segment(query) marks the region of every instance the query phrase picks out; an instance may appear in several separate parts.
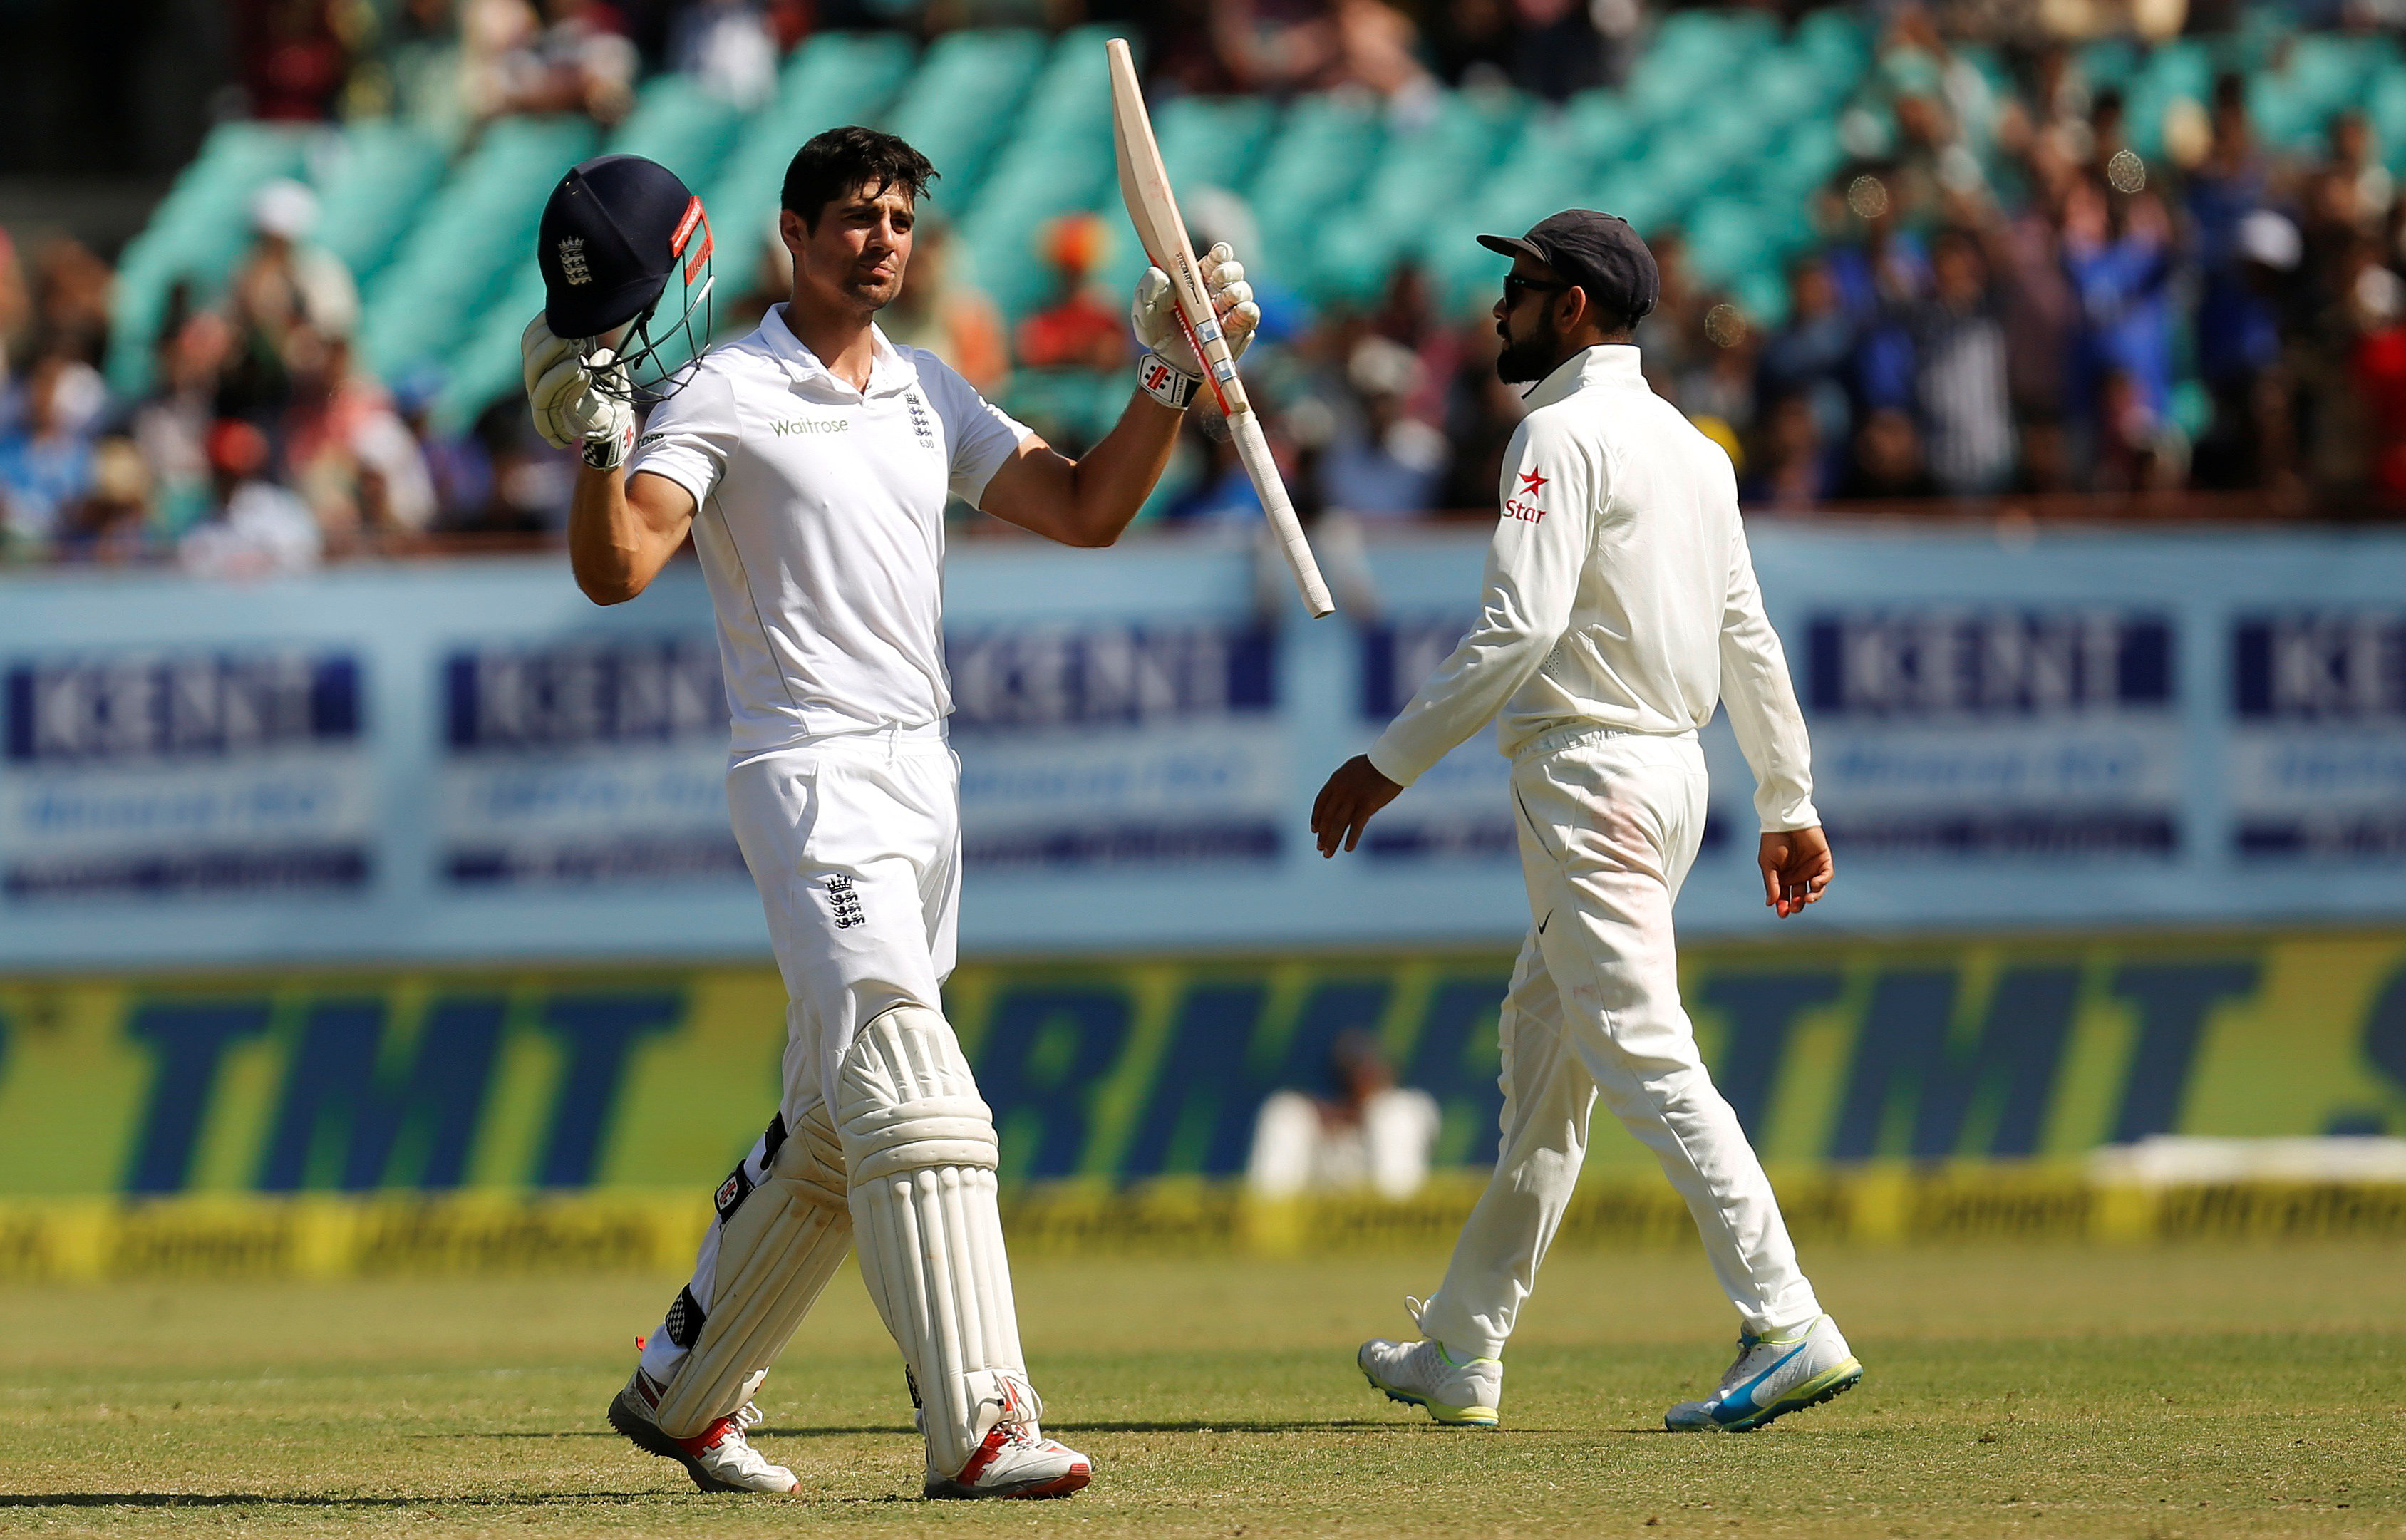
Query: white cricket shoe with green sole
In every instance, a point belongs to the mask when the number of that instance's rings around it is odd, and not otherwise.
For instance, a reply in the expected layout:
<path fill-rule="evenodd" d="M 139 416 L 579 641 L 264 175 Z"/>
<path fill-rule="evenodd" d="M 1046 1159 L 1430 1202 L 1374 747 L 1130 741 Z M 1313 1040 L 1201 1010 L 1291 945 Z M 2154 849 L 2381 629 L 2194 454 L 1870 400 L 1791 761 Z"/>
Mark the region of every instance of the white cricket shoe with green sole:
<path fill-rule="evenodd" d="M 1437 1423 L 1450 1426 L 1492 1427 L 1498 1425 L 1503 1364 L 1491 1357 L 1456 1360 L 1438 1341 L 1427 1338 L 1409 1344 L 1377 1338 L 1361 1346 L 1356 1363 L 1371 1385 L 1394 1401 L 1422 1407 Z M 1407 1304 L 1417 1322 L 1422 1307 L 1408 1298 Z"/>
<path fill-rule="evenodd" d="M 1864 1371 L 1830 1316 L 1823 1314 L 1803 1327 L 1766 1336 L 1741 1335 L 1737 1357 L 1712 1395 L 1703 1400 L 1676 1404 L 1664 1416 L 1665 1428 L 1675 1431 L 1747 1431 L 1762 1426 L 1783 1415 L 1827 1402 L 1860 1383 Z"/>

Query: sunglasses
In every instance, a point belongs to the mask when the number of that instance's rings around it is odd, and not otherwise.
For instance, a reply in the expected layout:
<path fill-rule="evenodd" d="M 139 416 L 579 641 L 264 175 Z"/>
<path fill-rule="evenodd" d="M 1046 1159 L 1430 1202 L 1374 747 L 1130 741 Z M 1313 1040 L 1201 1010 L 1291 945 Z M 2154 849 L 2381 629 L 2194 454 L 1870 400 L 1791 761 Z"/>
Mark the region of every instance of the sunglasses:
<path fill-rule="evenodd" d="M 1549 292 L 1564 290 L 1572 286 L 1566 282 L 1536 280 L 1515 275 L 1507 275 L 1503 280 L 1503 293 L 1505 305 L 1508 309 L 1517 305 L 1524 295 L 1531 292 Z"/>

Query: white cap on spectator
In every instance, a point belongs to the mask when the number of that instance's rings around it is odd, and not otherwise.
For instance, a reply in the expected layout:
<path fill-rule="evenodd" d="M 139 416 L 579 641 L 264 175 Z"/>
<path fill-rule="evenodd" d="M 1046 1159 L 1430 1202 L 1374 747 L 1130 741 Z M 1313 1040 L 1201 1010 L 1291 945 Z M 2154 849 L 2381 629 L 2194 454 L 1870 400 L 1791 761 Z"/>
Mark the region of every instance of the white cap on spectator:
<path fill-rule="evenodd" d="M 2257 209 L 2242 218 L 2237 232 L 2237 250 L 2243 259 L 2285 273 L 2295 268 L 2302 256 L 2301 237 L 2296 225 L 2286 217 L 2271 209 Z"/>
<path fill-rule="evenodd" d="M 1347 376 L 1353 389 L 1365 396 L 1408 396 L 1419 389 L 1424 375 L 1419 359 L 1409 350 L 1387 338 L 1374 335 L 1362 339 L 1353 348 L 1348 360 Z"/>
<path fill-rule="evenodd" d="M 1196 189 L 1181 199 L 1192 239 L 1199 251 L 1219 241 L 1230 244 L 1240 262 L 1256 265 L 1261 261 L 1258 227 L 1250 205 L 1240 195 L 1218 186 L 1208 185 Z"/>
<path fill-rule="evenodd" d="M 307 186 L 290 177 L 271 179 L 255 192 L 250 203 L 251 220 L 261 233 L 295 242 L 307 234 L 314 226 L 319 211 L 317 196 Z"/>
<path fill-rule="evenodd" d="M 2377 323 L 2394 322 L 2406 309 L 2406 282 L 2387 267 L 2376 263 L 2366 267 L 2358 276 L 2353 287 L 2353 297 L 2356 305 L 2367 318 Z"/>

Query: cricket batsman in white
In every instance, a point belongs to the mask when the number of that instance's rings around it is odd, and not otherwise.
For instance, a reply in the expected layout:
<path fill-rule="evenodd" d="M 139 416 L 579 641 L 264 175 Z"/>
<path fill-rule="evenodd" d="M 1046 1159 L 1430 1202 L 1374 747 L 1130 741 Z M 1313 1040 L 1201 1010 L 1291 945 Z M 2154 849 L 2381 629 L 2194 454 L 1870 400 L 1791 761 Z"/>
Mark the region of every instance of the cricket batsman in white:
<path fill-rule="evenodd" d="M 724 1186 L 696 1267 L 610 1409 L 612 1424 L 644 1448 L 680 1462 L 703 1490 L 790 1493 L 797 1479 L 747 1444 L 756 1388 L 855 1244 L 867 1287 L 904 1357 L 926 1438 L 926 1495 L 958 1498 L 1067 1496 L 1092 1479 L 1088 1457 L 1043 1435 L 1020 1340 L 996 1197 L 996 1127 L 944 1011 L 940 987 L 954 965 L 960 863 L 957 760 L 949 746 L 940 592 L 948 496 L 1067 545 L 1111 545 L 1161 475 L 1202 368 L 1176 331 L 1168 277 L 1154 269 L 1140 281 L 1131 319 L 1146 352 L 1129 404 L 1111 431 L 1074 463 L 989 403 L 933 353 L 891 345 L 873 318 L 899 292 L 931 164 L 899 137 L 849 126 L 803 145 L 784 179 L 779 232 L 793 259 L 792 294 L 748 336 L 707 353 L 636 438 L 623 357 L 599 346 L 581 296 L 669 269 L 690 244 L 684 187 L 657 165 L 632 178 L 610 157 L 561 187 L 559 229 L 546 214 L 547 308 L 524 339 L 530 401 L 547 437 L 585 450 L 573 498 L 569 546 L 580 588 L 602 605 L 635 599 L 690 535 L 715 606 L 732 723 L 728 793 L 733 828 L 762 898 L 789 1003 L 780 1111 Z M 1201 265 L 1231 344 L 1249 343 L 1260 316 L 1231 252 L 1216 247 Z"/>
<path fill-rule="evenodd" d="M 1498 713 L 1533 922 L 1499 1016 L 1504 1104 L 1498 1161 L 1433 1299 L 1410 1302 L 1421 1340 L 1366 1343 L 1357 1361 L 1373 1386 L 1450 1425 L 1498 1422 L 1505 1348 L 1578 1179 L 1597 1095 L 1659 1161 L 1694 1216 L 1717 1278 L 1742 1318 L 1739 1355 L 1714 1392 L 1667 1411 L 1670 1429 L 1750 1429 L 1852 1388 L 1863 1371 L 1800 1268 L 1771 1186 L 1733 1110 L 1712 1084 L 1678 996 L 1672 907 L 1703 836 L 1708 778 L 1697 734 L 1723 700 L 1756 781 L 1765 903 L 1784 919 L 1822 897 L 1834 869 L 1811 798 L 1807 738 L 1778 638 L 1767 621 L 1745 539 L 1729 457 L 1647 386 L 1631 335 L 1660 290 L 1652 254 L 1624 220 L 1575 209 L 1546 219 L 1521 237 L 1479 237 L 1514 261 L 1496 308 L 1504 381 L 1536 382 L 1507 456 L 1479 620 L 1367 752 L 1337 769 L 1316 799 L 1311 824 L 1323 857 L 1355 846 L 1369 818 Z"/>

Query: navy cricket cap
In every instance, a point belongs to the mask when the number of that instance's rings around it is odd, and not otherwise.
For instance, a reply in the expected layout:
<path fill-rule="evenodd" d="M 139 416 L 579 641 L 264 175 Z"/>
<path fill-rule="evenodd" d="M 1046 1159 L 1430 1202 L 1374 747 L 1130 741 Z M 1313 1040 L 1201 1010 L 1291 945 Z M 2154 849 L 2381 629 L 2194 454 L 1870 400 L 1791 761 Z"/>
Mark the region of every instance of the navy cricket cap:
<path fill-rule="evenodd" d="M 1520 237 L 1481 234 L 1477 240 L 1487 248 L 1507 256 L 1526 255 L 1544 263 L 1586 292 L 1590 301 L 1603 315 L 1625 317 L 1632 324 L 1652 311 L 1659 298 L 1659 271 L 1651 252 L 1629 222 L 1617 216 L 1583 209 L 1569 209 L 1546 218 Z"/>
<path fill-rule="evenodd" d="M 704 228 L 701 203 L 672 172 L 647 158 L 620 154 L 590 159 L 569 171 L 550 194 L 540 220 L 537 255 L 546 291 L 545 319 L 555 335 L 566 338 L 595 337 L 637 319 L 651 311 L 697 232 Z"/>

